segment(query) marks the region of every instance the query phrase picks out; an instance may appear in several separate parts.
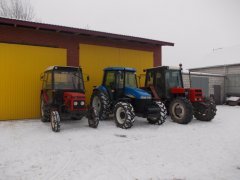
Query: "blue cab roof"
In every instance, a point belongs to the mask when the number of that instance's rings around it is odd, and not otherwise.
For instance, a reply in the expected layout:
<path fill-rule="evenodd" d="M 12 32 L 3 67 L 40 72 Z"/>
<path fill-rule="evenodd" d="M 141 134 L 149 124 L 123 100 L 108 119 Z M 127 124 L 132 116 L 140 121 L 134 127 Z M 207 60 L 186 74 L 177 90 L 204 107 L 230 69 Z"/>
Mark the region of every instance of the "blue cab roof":
<path fill-rule="evenodd" d="M 129 71 L 136 72 L 136 69 L 135 68 L 125 67 L 108 67 L 103 70 L 105 71 L 124 71 L 122 70 Z"/>

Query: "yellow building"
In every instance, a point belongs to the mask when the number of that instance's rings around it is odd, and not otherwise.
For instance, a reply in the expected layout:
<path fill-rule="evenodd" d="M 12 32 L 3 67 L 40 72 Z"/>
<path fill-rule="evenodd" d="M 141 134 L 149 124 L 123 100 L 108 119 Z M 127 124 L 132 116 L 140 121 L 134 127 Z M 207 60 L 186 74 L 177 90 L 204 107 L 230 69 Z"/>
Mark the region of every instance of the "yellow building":
<path fill-rule="evenodd" d="M 40 92 L 41 86 L 40 75 L 48 66 L 57 65 L 81 66 L 84 74 L 90 76 L 90 81 L 85 83 L 87 98 L 89 100 L 93 87 L 102 83 L 103 68 L 112 66 L 131 67 L 136 68 L 139 76 L 143 73 L 143 69 L 150 67 L 161 65 L 162 46 L 173 46 L 173 43 L 166 42 L 134 37 L 80 29 L 52 25 L 0 18 L 0 107 L 0 120 L 21 119 L 26 119 L 39 118 L 40 114 Z M 140 78 L 140 84 L 143 85 L 143 78 Z"/>

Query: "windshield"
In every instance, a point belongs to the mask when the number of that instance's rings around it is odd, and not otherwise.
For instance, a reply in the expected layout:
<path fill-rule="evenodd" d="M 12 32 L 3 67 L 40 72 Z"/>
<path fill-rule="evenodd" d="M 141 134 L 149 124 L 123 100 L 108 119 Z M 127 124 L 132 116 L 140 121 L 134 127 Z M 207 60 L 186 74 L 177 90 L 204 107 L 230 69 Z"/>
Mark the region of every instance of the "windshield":
<path fill-rule="evenodd" d="M 126 87 L 137 88 L 137 84 L 136 75 L 134 72 L 126 72 L 125 75 L 125 85 Z"/>
<path fill-rule="evenodd" d="M 166 84 L 168 88 L 179 87 L 183 87 L 181 78 L 181 74 L 179 70 L 169 70 L 167 71 L 166 72 Z"/>
<path fill-rule="evenodd" d="M 65 89 L 78 90 L 82 90 L 84 89 L 83 85 L 83 81 L 82 74 L 78 71 L 56 71 L 58 70 L 54 71 L 54 88 L 57 89 Z"/>

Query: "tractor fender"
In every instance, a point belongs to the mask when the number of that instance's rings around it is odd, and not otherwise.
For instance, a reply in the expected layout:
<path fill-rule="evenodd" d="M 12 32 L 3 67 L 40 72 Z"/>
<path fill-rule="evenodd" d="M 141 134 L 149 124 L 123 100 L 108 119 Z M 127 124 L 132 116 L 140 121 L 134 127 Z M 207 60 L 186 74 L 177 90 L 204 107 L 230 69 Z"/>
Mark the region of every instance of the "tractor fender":
<path fill-rule="evenodd" d="M 106 87 L 105 87 L 101 85 L 102 86 L 98 86 L 93 89 L 93 92 L 97 91 L 102 92 L 106 94 L 107 94 L 107 90 Z"/>

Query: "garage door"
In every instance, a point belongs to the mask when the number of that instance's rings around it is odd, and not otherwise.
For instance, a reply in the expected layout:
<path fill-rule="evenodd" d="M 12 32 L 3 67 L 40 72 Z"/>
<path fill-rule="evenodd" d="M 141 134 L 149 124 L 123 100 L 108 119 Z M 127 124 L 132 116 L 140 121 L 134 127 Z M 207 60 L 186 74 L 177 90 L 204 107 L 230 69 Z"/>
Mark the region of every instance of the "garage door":
<path fill-rule="evenodd" d="M 82 44 L 80 46 L 80 60 L 79 64 L 83 67 L 83 72 L 86 74 L 90 75 L 90 82 L 86 82 L 85 84 L 87 91 L 87 93 L 86 91 L 88 102 L 90 98 L 90 94 L 92 93 L 93 86 L 100 85 L 102 81 L 103 73 L 103 69 L 106 67 L 114 66 L 129 67 L 133 67 L 137 69 L 138 75 L 143 74 L 143 69 L 154 66 L 153 65 L 153 52 L 133 50 L 119 48 L 115 48 L 103 46 L 99 46 Z M 141 80 L 140 85 L 144 86 L 144 76 L 141 76 Z"/>
<path fill-rule="evenodd" d="M 66 65 L 66 49 L 42 47 L 11 44 L 6 44 L 0 43 L 0 107 L 0 120 L 19 119 L 23 119 L 38 118 L 40 114 L 39 105 L 39 99 L 40 95 L 39 94 L 41 86 L 40 75 L 46 67 L 54 65 Z"/>

